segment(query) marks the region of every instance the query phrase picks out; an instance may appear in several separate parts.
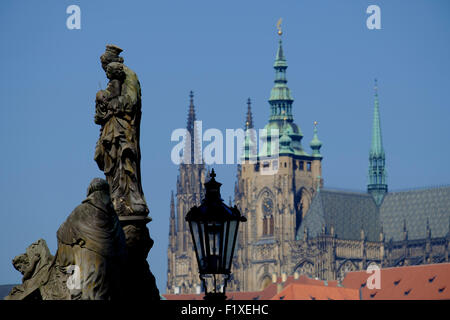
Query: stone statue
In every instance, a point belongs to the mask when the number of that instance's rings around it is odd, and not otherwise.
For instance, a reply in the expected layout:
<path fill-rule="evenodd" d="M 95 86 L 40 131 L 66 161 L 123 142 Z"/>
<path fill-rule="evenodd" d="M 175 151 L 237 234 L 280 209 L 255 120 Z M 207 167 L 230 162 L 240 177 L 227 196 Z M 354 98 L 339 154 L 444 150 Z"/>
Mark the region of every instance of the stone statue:
<path fill-rule="evenodd" d="M 159 294 L 154 277 L 146 260 L 153 243 L 146 225 L 152 219 L 148 217 L 149 210 L 142 189 L 140 163 L 141 158 L 139 142 L 140 134 L 141 108 L 141 90 L 139 81 L 136 74 L 123 64 L 124 60 L 118 55 L 124 50 L 114 45 L 107 45 L 105 51 L 99 59 L 109 81 L 107 88 L 97 92 L 94 123 L 101 125 L 100 136 L 97 144 L 94 158 L 99 168 L 103 171 L 110 186 L 110 193 L 113 204 L 124 231 L 127 245 L 127 266 L 128 270 L 126 282 L 127 286 L 128 298 L 132 299 L 159 300 Z"/>
<path fill-rule="evenodd" d="M 13 263 L 14 268 L 23 274 L 22 284 L 14 287 L 4 300 L 66 300 L 70 298 L 70 294 L 66 284 L 67 280 L 69 276 L 64 269 L 57 265 L 56 259 L 51 254 L 44 239 L 40 239 L 28 247 L 24 253 L 14 258 Z"/>
<path fill-rule="evenodd" d="M 86 199 L 77 207 L 73 211 L 57 231 L 58 247 L 56 258 L 58 265 L 67 269 L 71 266 L 76 271 L 74 275 L 79 284 L 74 283 L 70 291 L 71 300 L 110 300 L 120 298 L 123 283 L 121 279 L 125 275 L 126 249 L 125 237 L 110 199 L 108 183 L 104 179 L 96 178 L 89 185 Z"/>
<path fill-rule="evenodd" d="M 23 274 L 22 284 L 13 288 L 6 299 L 81 300 L 159 300 L 160 298 L 155 279 L 146 260 L 153 243 L 146 225 L 151 220 L 141 185 L 139 136 L 141 115 L 141 91 L 139 82 L 135 73 L 123 64 L 123 58 L 119 56 L 123 49 L 109 44 L 101 58 L 102 66 L 109 80 L 107 88 L 96 93 L 95 122 L 101 126 L 100 137 L 97 143 L 94 157 L 99 167 L 105 173 L 106 179 L 94 178 L 88 187 L 87 198 L 75 208 L 57 232 L 58 247 L 56 255 L 52 256 L 44 240 L 39 240 L 28 247 L 25 253 L 13 259 L 13 266 Z"/>
<path fill-rule="evenodd" d="M 41 239 L 29 246 L 25 253 L 14 258 L 13 264 L 16 269 L 23 274 L 23 284 L 13 288 L 7 299 L 12 300 L 38 299 L 47 300 L 116 300 L 125 297 L 125 284 L 123 280 L 126 276 L 126 266 L 127 252 L 125 238 L 123 231 L 110 199 L 109 187 L 106 181 L 96 177 L 89 185 L 86 198 L 80 205 L 76 207 L 57 231 L 58 248 L 55 257 L 51 255 L 45 241 Z"/>
<path fill-rule="evenodd" d="M 111 197 L 117 214 L 121 216 L 137 215 L 146 216 L 149 212 L 143 192 L 141 183 L 140 160 L 141 159 L 139 142 L 141 114 L 141 93 L 140 84 L 135 73 L 123 64 L 123 58 L 118 56 L 123 49 L 113 45 L 108 45 L 105 52 L 101 57 L 102 66 L 109 80 L 106 90 L 100 90 L 96 96 L 96 106 L 95 123 L 101 125 L 101 132 L 97 144 L 94 158 L 98 165 L 99 169 L 103 171 L 110 186 Z"/>

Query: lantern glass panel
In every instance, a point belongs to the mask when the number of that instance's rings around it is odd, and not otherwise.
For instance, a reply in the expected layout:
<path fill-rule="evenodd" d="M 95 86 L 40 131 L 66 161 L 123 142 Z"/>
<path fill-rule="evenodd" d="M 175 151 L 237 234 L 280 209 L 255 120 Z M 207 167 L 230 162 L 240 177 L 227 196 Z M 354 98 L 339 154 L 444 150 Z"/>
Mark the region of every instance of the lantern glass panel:
<path fill-rule="evenodd" d="M 205 250 L 203 240 L 203 236 L 202 225 L 196 221 L 190 221 L 191 229 L 194 242 L 194 248 L 197 254 L 197 258 L 200 270 L 203 270 L 205 267 Z"/>
<path fill-rule="evenodd" d="M 226 263 L 226 256 L 228 248 L 227 243 L 228 245 L 228 241 L 229 227 L 229 221 L 225 221 L 224 223 L 223 230 L 223 245 L 221 248 L 221 256 L 222 262 L 221 260 L 221 265 L 226 269 L 227 264 Z"/>
<path fill-rule="evenodd" d="M 220 257 L 222 244 L 223 227 L 223 223 L 214 221 L 215 222 L 207 222 L 205 225 L 205 235 L 208 237 L 204 240 L 206 241 L 207 251 L 209 256 L 208 259 L 208 268 L 211 273 L 220 273 L 221 271 Z"/>
<path fill-rule="evenodd" d="M 231 261 L 232 261 L 236 235 L 239 221 L 237 220 L 232 220 L 228 222 L 229 226 L 229 231 L 228 229 L 226 248 L 225 263 L 225 267 L 229 272 L 231 268 Z"/>

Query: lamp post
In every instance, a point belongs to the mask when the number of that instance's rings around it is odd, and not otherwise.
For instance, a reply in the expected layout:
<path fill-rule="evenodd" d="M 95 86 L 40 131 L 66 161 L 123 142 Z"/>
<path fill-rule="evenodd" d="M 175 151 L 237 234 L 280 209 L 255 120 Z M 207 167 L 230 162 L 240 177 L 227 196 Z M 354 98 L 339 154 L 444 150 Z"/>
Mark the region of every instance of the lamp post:
<path fill-rule="evenodd" d="M 210 180 L 205 183 L 206 193 L 201 205 L 192 207 L 185 218 L 189 225 L 199 268 L 200 278 L 205 289 L 205 300 L 226 300 L 225 292 L 228 279 L 229 281 L 232 261 L 240 222 L 245 222 L 246 218 L 242 216 L 236 206 L 231 208 L 223 203 L 220 194 L 220 188 L 221 184 L 214 179 L 216 175 L 213 169 L 210 175 Z M 208 292 L 208 282 L 210 282 L 209 286 L 214 288 Z M 218 286 L 222 286 L 220 290 Z"/>

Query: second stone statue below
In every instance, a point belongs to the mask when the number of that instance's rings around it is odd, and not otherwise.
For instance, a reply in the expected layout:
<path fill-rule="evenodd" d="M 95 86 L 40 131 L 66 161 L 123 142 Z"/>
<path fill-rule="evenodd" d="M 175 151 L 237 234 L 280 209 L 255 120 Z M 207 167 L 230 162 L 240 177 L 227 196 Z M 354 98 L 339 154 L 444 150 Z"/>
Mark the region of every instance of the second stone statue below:
<path fill-rule="evenodd" d="M 111 202 L 108 183 L 104 179 L 94 178 L 89 186 L 86 199 L 77 207 L 73 211 L 57 231 L 58 247 L 56 258 L 57 266 L 73 269 L 72 281 L 69 287 L 70 295 L 72 300 L 108 300 L 120 298 L 123 291 L 126 263 L 126 248 L 125 237 L 119 221 Z"/>
<path fill-rule="evenodd" d="M 15 286 L 6 298 L 8 300 L 115 300 L 127 298 L 128 258 L 125 236 L 112 204 L 109 193 L 109 185 L 104 179 L 94 178 L 87 189 L 87 198 L 74 209 L 57 231 L 58 248 L 56 254 L 52 256 L 45 241 L 41 239 L 29 246 L 24 253 L 13 259 L 13 264 L 16 269 L 23 274 L 22 284 Z"/>

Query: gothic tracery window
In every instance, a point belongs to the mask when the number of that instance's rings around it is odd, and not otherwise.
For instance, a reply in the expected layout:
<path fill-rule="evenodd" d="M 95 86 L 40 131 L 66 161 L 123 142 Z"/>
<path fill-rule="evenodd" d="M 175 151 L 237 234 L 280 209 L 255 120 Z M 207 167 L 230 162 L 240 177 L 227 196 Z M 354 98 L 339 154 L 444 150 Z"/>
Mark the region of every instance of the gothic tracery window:
<path fill-rule="evenodd" d="M 270 215 L 269 220 L 269 235 L 273 235 L 274 233 L 274 220 L 272 215 Z"/>
<path fill-rule="evenodd" d="M 304 275 L 310 278 L 313 278 L 314 276 L 314 267 L 312 263 L 308 262 L 304 262 L 303 264 L 299 266 L 296 270 L 300 275 Z"/>
<path fill-rule="evenodd" d="M 263 236 L 265 236 L 267 231 L 267 220 L 265 216 L 263 218 Z"/>
<path fill-rule="evenodd" d="M 274 233 L 274 222 L 273 215 L 265 215 L 263 218 L 263 236 L 272 236 Z"/>
<path fill-rule="evenodd" d="M 262 219 L 263 219 L 262 224 L 262 235 L 265 236 L 273 235 L 274 231 L 274 223 L 273 218 L 274 206 L 274 202 L 267 192 L 263 198 L 261 203 Z"/>
<path fill-rule="evenodd" d="M 340 266 L 338 271 L 337 278 L 340 282 L 341 281 L 345 278 L 345 275 L 349 272 L 357 271 L 357 269 L 355 265 L 349 260 L 347 260 Z"/>

